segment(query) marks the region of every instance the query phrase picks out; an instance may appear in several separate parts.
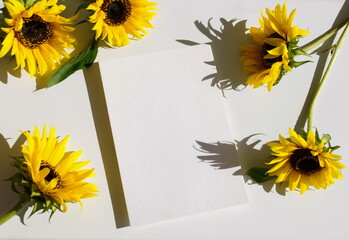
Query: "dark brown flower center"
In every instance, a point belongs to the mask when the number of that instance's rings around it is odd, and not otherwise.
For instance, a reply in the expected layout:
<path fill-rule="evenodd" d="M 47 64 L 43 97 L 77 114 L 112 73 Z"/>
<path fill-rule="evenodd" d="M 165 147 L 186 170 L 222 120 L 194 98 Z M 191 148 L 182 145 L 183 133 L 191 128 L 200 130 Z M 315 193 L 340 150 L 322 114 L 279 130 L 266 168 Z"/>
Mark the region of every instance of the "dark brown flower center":
<path fill-rule="evenodd" d="M 57 185 L 56 185 L 55 189 L 62 188 L 62 181 L 60 175 L 56 172 L 54 167 L 50 164 L 45 161 L 42 161 L 39 170 L 41 170 L 45 168 L 48 168 L 50 170 L 46 177 L 45 176 L 45 181 L 48 183 L 52 180 L 56 178 L 58 179 Z"/>
<path fill-rule="evenodd" d="M 265 68 L 267 69 L 271 68 L 271 67 L 274 63 L 282 61 L 282 56 L 279 56 L 275 58 L 271 59 L 264 59 L 263 57 L 267 55 L 269 50 L 271 50 L 275 48 L 275 47 L 265 42 L 262 48 L 262 61 Z M 278 33 L 274 33 L 270 35 L 269 34 L 268 38 L 277 38 L 284 39 Z"/>
<path fill-rule="evenodd" d="M 113 26 L 117 26 L 122 24 L 125 23 L 131 14 L 131 10 L 132 10 L 130 1 L 128 0 L 104 0 L 104 1 L 101 7 L 102 11 L 106 12 L 106 17 L 104 20 L 106 24 Z"/>
<path fill-rule="evenodd" d="M 38 48 L 41 44 L 47 43 L 52 37 L 53 31 L 52 32 L 52 27 L 50 23 L 43 20 L 40 16 L 36 15 L 31 16 L 33 17 L 27 18 L 23 18 L 24 22 L 21 30 L 15 33 L 16 38 L 18 39 L 21 44 L 30 49 Z"/>
<path fill-rule="evenodd" d="M 290 158 L 290 162 L 293 169 L 296 171 L 306 175 L 311 175 L 321 170 L 322 168 L 319 163 L 318 156 L 313 156 L 310 150 L 308 149 L 298 149 L 293 152 L 293 153 Z"/>

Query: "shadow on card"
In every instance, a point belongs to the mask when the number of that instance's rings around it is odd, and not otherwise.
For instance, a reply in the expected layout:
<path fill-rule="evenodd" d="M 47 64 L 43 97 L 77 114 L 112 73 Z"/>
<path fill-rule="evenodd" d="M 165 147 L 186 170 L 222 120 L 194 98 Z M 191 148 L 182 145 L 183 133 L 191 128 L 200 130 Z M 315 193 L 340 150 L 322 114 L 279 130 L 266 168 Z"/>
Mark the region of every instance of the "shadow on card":
<path fill-rule="evenodd" d="M 99 66 L 96 62 L 88 69 L 84 71 L 84 75 L 89 97 L 98 140 L 108 184 L 110 194 L 113 206 L 116 225 L 117 228 L 120 228 L 130 226 L 130 223 L 122 183 L 113 137 L 108 113 Z"/>
<path fill-rule="evenodd" d="M 11 181 L 6 181 L 18 172 L 17 168 L 10 165 L 14 161 L 11 157 L 18 156 L 22 155 L 21 146 L 26 140 L 23 134 L 20 135 L 12 147 L 9 146 L 7 140 L 4 136 L 0 134 L 0 177 L 1 175 L 0 184 L 0 216 L 2 216 L 8 212 L 20 199 L 18 194 L 13 191 L 11 187 Z M 17 214 L 20 218 L 22 223 L 24 223 L 24 215 L 27 210 L 31 205 L 27 205 Z"/>
<path fill-rule="evenodd" d="M 230 142 L 216 142 L 208 143 L 200 141 L 196 141 L 196 143 L 194 146 L 195 149 L 202 153 L 197 158 L 215 168 L 216 169 L 226 169 L 235 167 L 240 166 L 237 156 L 237 152 L 236 148 L 234 144 Z"/>
<path fill-rule="evenodd" d="M 232 168 L 232 174 L 236 176 L 243 176 L 246 183 L 255 184 L 255 183 L 248 175 L 244 175 L 251 167 L 260 167 L 264 168 L 268 166 L 264 164 L 270 160 L 270 151 L 268 146 L 264 144 L 260 147 L 257 146 L 263 141 L 259 138 L 265 134 L 253 134 L 240 140 L 235 140 L 235 143 L 229 142 L 218 142 L 208 143 L 200 141 L 196 141 L 194 148 L 201 153 L 197 157 L 202 162 L 207 163 L 212 167 L 219 170 Z M 271 192 L 274 186 L 275 185 L 275 191 L 281 195 L 285 195 L 286 190 L 285 186 L 278 184 L 276 186 L 274 181 L 267 181 L 267 182 L 260 184 L 266 192 Z"/>
<path fill-rule="evenodd" d="M 216 68 L 216 72 L 206 76 L 201 80 L 206 81 L 211 81 L 211 86 L 216 86 L 222 90 L 234 90 L 239 91 L 246 87 L 244 83 L 248 75 L 247 73 L 241 71 L 242 65 L 240 59 L 240 47 L 249 43 L 246 34 L 246 20 L 238 21 L 236 19 L 228 20 L 220 17 L 220 27 L 216 28 L 212 25 L 211 18 L 206 25 L 197 20 L 194 23 L 198 30 L 210 40 L 207 44 L 211 46 L 213 56 L 214 60 L 205 62 L 207 64 Z M 176 41 L 188 46 L 192 46 L 200 44 L 200 43 L 189 40 L 178 40 Z"/>
<path fill-rule="evenodd" d="M 256 184 L 256 182 L 251 179 L 248 175 L 245 175 L 246 172 L 253 167 L 266 168 L 268 166 L 264 163 L 271 161 L 271 155 L 270 148 L 266 144 L 260 145 L 262 141 L 261 137 L 265 134 L 257 133 L 258 134 L 253 134 L 244 138 L 240 140 L 235 140 L 238 157 L 241 163 L 241 169 L 237 170 L 233 175 L 243 175 L 246 183 L 250 181 L 250 184 Z M 274 180 L 270 180 L 260 184 L 266 192 L 271 192 L 274 186 L 277 193 L 281 195 L 285 195 L 286 189 L 283 184 L 275 184 Z"/>

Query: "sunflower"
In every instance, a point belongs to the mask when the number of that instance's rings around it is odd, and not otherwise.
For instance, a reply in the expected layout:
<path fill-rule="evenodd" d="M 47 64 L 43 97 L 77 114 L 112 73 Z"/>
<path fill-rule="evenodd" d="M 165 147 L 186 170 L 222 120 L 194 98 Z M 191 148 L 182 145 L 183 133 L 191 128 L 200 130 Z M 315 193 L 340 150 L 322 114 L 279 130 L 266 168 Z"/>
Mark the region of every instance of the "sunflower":
<path fill-rule="evenodd" d="M 70 33 L 75 29 L 65 25 L 71 24 L 73 18 L 69 19 L 63 17 L 59 15 L 65 10 L 65 5 L 57 5 L 57 0 L 39 0 L 27 9 L 26 9 L 22 2 L 17 0 L 8 0 L 4 2 L 10 18 L 5 18 L 5 21 L 8 26 L 1 29 L 7 34 L 2 43 L 2 47 L 0 51 L 0 57 L 5 56 L 8 52 L 16 58 L 17 66 L 23 68 L 27 67 L 27 70 L 31 76 L 39 74 L 43 75 L 49 70 L 54 70 L 56 63 L 60 63 L 62 57 L 70 57 L 64 48 L 73 49 L 73 44 L 76 40 Z"/>
<path fill-rule="evenodd" d="M 158 10 L 152 6 L 157 4 L 146 0 L 95 0 L 97 1 L 92 3 L 85 9 L 92 10 L 93 14 L 89 17 L 89 21 L 95 24 L 93 28 L 95 31 L 95 39 L 107 39 L 110 45 L 119 47 L 130 44 L 129 35 L 139 39 L 141 39 L 147 32 L 144 28 L 153 28 L 149 21 L 157 14 L 151 11 Z"/>
<path fill-rule="evenodd" d="M 320 141 L 311 130 L 304 136 L 298 135 L 293 129 L 289 129 L 290 140 L 285 139 L 283 136 L 279 135 L 279 142 L 272 142 L 268 143 L 275 158 L 267 164 L 276 164 L 266 172 L 271 176 L 277 176 L 276 183 L 283 182 L 288 182 L 288 186 L 291 191 L 299 188 L 301 194 L 308 190 L 309 185 L 318 189 L 320 188 L 325 189 L 334 183 L 334 179 L 342 179 L 342 175 L 339 169 L 346 168 L 343 164 L 338 161 L 342 157 L 332 153 L 332 147 L 326 148 L 324 137 Z"/>
<path fill-rule="evenodd" d="M 292 67 L 301 65 L 293 60 L 295 53 L 294 49 L 298 49 L 298 55 L 301 50 L 297 48 L 298 39 L 303 36 L 308 34 L 308 31 L 300 29 L 296 26 L 291 26 L 296 12 L 295 8 L 288 17 L 286 4 L 285 2 L 283 6 L 278 4 L 275 8 L 275 10 L 266 9 L 267 16 L 262 15 L 261 20 L 259 18 L 260 28 L 252 27 L 248 30 L 250 31 L 249 35 L 255 43 L 253 44 L 240 47 L 243 53 L 241 59 L 243 62 L 243 70 L 251 73 L 246 82 L 247 85 L 251 85 L 256 88 L 266 84 L 268 85 L 268 90 L 270 91 L 273 85 L 277 84 L 284 73 L 290 72 Z"/>
<path fill-rule="evenodd" d="M 48 137 L 45 125 L 41 136 L 37 127 L 34 128 L 33 135 L 28 132 L 23 132 L 27 140 L 27 146 L 22 145 L 22 149 L 23 157 L 20 164 L 22 169 L 24 169 L 25 176 L 30 184 L 29 191 L 31 191 L 31 196 L 36 196 L 36 200 L 40 203 L 39 206 L 45 205 L 44 209 L 51 209 L 53 212 L 57 209 L 64 212 L 67 210 L 66 202 L 78 202 L 82 204 L 80 199 L 82 199 L 96 196 L 97 188 L 94 184 L 83 182 L 84 179 L 94 176 L 93 169 L 86 170 L 81 168 L 88 164 L 90 161 L 76 162 L 82 151 L 69 152 L 65 152 L 66 144 L 68 140 L 69 136 L 60 141 L 55 136 L 55 128 L 51 126 Z M 27 182 L 22 180 L 22 182 Z"/>

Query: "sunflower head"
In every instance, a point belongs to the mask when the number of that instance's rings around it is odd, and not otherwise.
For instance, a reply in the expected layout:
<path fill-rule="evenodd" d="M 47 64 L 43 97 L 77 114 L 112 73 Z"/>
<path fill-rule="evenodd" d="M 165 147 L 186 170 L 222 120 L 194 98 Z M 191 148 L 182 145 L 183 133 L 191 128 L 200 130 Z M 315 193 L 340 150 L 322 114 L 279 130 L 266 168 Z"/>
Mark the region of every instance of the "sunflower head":
<path fill-rule="evenodd" d="M 298 28 L 298 26 L 291 26 L 296 12 L 295 8 L 288 16 L 286 3 L 282 6 L 278 4 L 274 10 L 266 9 L 266 16 L 262 14 L 261 20 L 259 18 L 260 27 L 251 27 L 249 35 L 254 42 L 253 44 L 241 47 L 242 53 L 241 59 L 243 62 L 243 70 L 251 73 L 246 82 L 247 85 L 252 85 L 254 89 L 267 83 L 269 92 L 279 81 L 285 73 L 291 71 L 292 68 L 299 66 L 309 61 L 297 62 L 294 59 L 294 55 L 307 54 L 297 46 L 299 38 L 307 34 L 309 32 Z"/>
<path fill-rule="evenodd" d="M 310 129 L 308 132 L 302 131 L 301 134 L 297 134 L 293 129 L 289 129 L 290 139 L 286 139 L 280 135 L 278 142 L 272 142 L 268 143 L 275 158 L 267 164 L 274 165 L 266 172 L 271 176 L 276 176 L 276 183 L 285 182 L 287 183 L 290 190 L 299 189 L 301 194 L 308 190 L 309 185 L 318 189 L 320 188 L 325 189 L 334 183 L 334 179 L 342 179 L 342 172 L 339 170 L 346 167 L 338 161 L 342 157 L 332 153 L 338 146 L 333 147 L 330 143 L 330 137 L 328 134 L 324 134 L 322 138 L 320 138 L 318 132 L 314 134 Z"/>
<path fill-rule="evenodd" d="M 25 69 L 29 72 L 31 76 L 38 75 L 43 75 L 48 71 L 54 69 L 57 63 L 59 64 L 62 58 L 70 56 L 64 49 L 72 49 L 75 38 L 70 34 L 74 29 L 66 25 L 72 24 L 73 18 L 69 19 L 65 18 L 59 15 L 65 10 L 65 5 L 57 5 L 57 0 L 25 1 L 33 4 L 30 6 L 25 6 L 23 1 L 15 0 L 8 0 L 4 2 L 5 8 L 5 17 L 6 27 L 1 28 L 6 34 L 2 43 L 2 47 L 0 51 L 0 58 L 9 53 L 11 56 L 15 56 L 17 66 Z"/>
<path fill-rule="evenodd" d="M 156 15 L 153 11 L 158 10 L 152 6 L 157 4 L 146 0 L 92 0 L 88 7 L 86 9 L 92 11 L 88 21 L 94 24 L 93 30 L 95 31 L 95 39 L 107 40 L 110 45 L 119 47 L 130 44 L 130 37 L 134 37 L 140 39 L 147 34 L 146 28 L 153 28 L 149 21 Z"/>
<path fill-rule="evenodd" d="M 11 178 L 13 187 L 17 193 L 22 186 L 22 196 L 30 198 L 34 201 L 34 205 L 32 214 L 38 211 L 51 211 L 51 216 L 57 210 L 65 212 L 67 209 L 66 202 L 79 202 L 81 205 L 81 199 L 92 197 L 96 196 L 97 188 L 94 184 L 83 182 L 86 178 L 94 176 L 93 169 L 86 170 L 81 168 L 88 164 L 88 161 L 80 162 L 76 162 L 82 151 L 68 152 L 65 151 L 69 135 L 60 141 L 55 135 L 55 128 L 51 127 L 47 137 L 46 125 L 41 135 L 36 126 L 32 135 L 30 132 L 23 132 L 27 140 L 27 145 L 22 145 L 22 150 L 23 156 L 15 158 L 13 165 L 19 169 L 19 172 Z"/>

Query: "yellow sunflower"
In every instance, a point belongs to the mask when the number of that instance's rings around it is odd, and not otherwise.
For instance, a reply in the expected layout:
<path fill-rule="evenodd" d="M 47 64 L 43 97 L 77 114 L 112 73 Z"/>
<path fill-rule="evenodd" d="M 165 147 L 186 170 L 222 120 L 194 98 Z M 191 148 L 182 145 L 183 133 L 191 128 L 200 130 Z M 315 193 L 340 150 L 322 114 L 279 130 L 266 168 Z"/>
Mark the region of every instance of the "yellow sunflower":
<path fill-rule="evenodd" d="M 269 92 L 274 84 L 275 85 L 285 73 L 291 71 L 291 66 L 296 65 L 293 59 L 294 54 L 291 50 L 295 49 L 298 42 L 298 38 L 308 34 L 308 31 L 300 29 L 296 26 L 291 26 L 296 12 L 295 8 L 288 17 L 286 4 L 285 2 L 283 6 L 278 4 L 275 8 L 275 10 L 266 9 L 267 16 L 262 15 L 261 20 L 259 18 L 260 28 L 252 27 L 248 30 L 250 31 L 249 35 L 255 43 L 253 44 L 241 47 L 243 53 L 241 59 L 243 62 L 243 70 L 251 73 L 246 82 L 247 85 L 252 85 L 255 89 L 267 83 Z"/>
<path fill-rule="evenodd" d="M 31 190 L 43 199 L 38 200 L 46 204 L 45 208 L 53 207 L 52 211 L 58 209 L 64 212 L 67 210 L 66 202 L 78 202 L 82 204 L 80 199 L 88 198 L 96 196 L 97 188 L 94 184 L 83 182 L 84 179 L 94 176 L 93 169 L 86 170 L 81 168 L 88 164 L 90 161 L 76 162 L 82 151 L 69 152 L 65 152 L 66 144 L 68 140 L 69 136 L 60 141 L 55 136 L 55 128 L 51 127 L 47 137 L 46 125 L 41 136 L 37 127 L 34 128 L 33 135 L 28 132 L 23 132 L 27 140 L 27 146 L 22 145 L 23 161 L 23 166 L 29 177 L 29 182 L 31 182 Z"/>
<path fill-rule="evenodd" d="M 290 140 L 285 139 L 283 136 L 279 135 L 279 142 L 272 142 L 268 143 L 271 149 L 272 153 L 276 158 L 266 164 L 276 164 L 266 172 L 272 176 L 277 176 L 276 183 L 283 182 L 288 182 L 288 188 L 292 191 L 298 188 L 301 194 L 308 190 L 309 185 L 318 189 L 320 188 L 325 189 L 334 183 L 334 179 L 342 179 L 341 169 L 346 167 L 338 161 L 342 157 L 338 155 L 332 154 L 332 149 L 325 147 L 324 138 L 319 143 L 311 129 L 308 133 L 307 136 L 303 137 L 297 134 L 293 129 L 289 129 Z"/>
<path fill-rule="evenodd" d="M 96 32 L 95 39 L 107 39 L 110 45 L 120 47 L 129 44 L 130 40 L 129 41 L 130 36 L 140 39 L 148 32 L 144 28 L 154 28 L 149 21 L 157 14 L 152 11 L 157 10 L 157 9 L 153 7 L 156 3 L 145 0 L 96 0 L 96 2 L 90 4 L 86 9 L 95 12 L 89 18 L 90 22 L 95 24 L 93 28 Z"/>
<path fill-rule="evenodd" d="M 26 68 L 30 75 L 33 76 L 38 74 L 42 75 L 55 68 L 56 63 L 60 63 L 61 57 L 69 57 L 69 54 L 64 50 L 73 48 L 72 44 L 75 42 L 75 38 L 69 33 L 75 29 L 66 25 L 72 23 L 72 19 L 65 18 L 59 15 L 65 10 L 65 5 L 57 5 L 57 0 L 39 0 L 30 7 L 26 9 L 22 2 L 17 0 L 8 0 L 4 2 L 10 18 L 5 18 L 5 21 L 9 27 L 1 28 L 7 34 L 2 43 L 2 47 L 0 51 L 0 57 L 5 56 L 8 52 L 16 58 L 17 67 Z"/>

